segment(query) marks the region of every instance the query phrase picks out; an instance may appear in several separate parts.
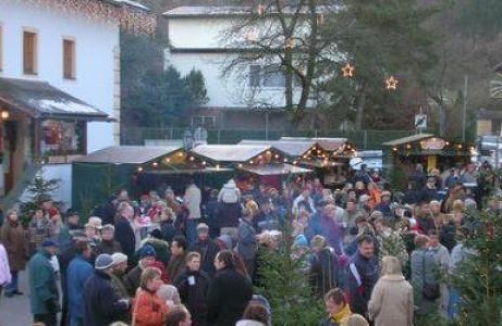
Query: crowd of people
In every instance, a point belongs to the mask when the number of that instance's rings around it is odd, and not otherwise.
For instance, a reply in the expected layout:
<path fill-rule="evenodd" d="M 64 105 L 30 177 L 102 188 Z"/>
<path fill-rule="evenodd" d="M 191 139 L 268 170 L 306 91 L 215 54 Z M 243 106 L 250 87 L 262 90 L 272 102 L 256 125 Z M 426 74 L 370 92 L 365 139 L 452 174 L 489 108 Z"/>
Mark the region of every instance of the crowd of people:
<path fill-rule="evenodd" d="M 319 325 L 413 325 L 416 316 L 434 314 L 452 320 L 457 317 L 461 298 L 444 276 L 455 272 L 456 265 L 471 253 L 462 243 L 476 229 L 479 196 L 492 181 L 483 170 L 489 167 L 471 165 L 446 170 L 443 175 L 436 169 L 425 174 L 420 164 L 409 177 L 409 187 L 404 193 L 391 192 L 387 183 L 376 173 L 369 173 L 363 165 L 348 181 L 343 188 L 334 190 L 323 187 L 319 179 L 293 179 L 284 184 L 284 189 L 277 189 L 250 179 L 229 181 L 220 189 L 200 189 L 193 180 L 187 180 L 184 194 L 177 197 L 171 188 L 151 191 L 136 202 L 123 189 L 105 205 L 96 208 L 83 226 L 77 212 L 70 210 L 63 216 L 49 198 L 36 210 L 27 228 L 21 226 L 17 210 L 7 212 L 0 233 L 0 289 L 6 298 L 23 294 L 18 285 L 19 272 L 27 270 L 30 305 L 34 323 L 38 325 L 102 326 L 106 325 L 249 326 L 281 325 L 281 320 L 275 320 L 267 298 L 254 292 L 253 286 L 261 282 L 260 250 L 276 250 L 287 237 L 293 240 L 293 259 L 303 259 L 305 281 L 317 298 L 324 300 L 326 316 L 319 321 Z M 495 197 L 489 200 L 485 211 L 500 212 L 499 200 Z"/>

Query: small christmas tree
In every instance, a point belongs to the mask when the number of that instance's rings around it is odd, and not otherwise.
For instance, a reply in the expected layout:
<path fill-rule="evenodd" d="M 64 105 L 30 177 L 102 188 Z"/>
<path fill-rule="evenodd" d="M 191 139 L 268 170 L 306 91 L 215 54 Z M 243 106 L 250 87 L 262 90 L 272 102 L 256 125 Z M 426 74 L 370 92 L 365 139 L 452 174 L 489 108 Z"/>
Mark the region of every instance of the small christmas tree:
<path fill-rule="evenodd" d="M 465 245 L 472 253 L 466 256 L 464 260 L 458 264 L 454 273 L 451 277 L 451 285 L 460 292 L 461 302 L 460 312 L 458 320 L 458 325 L 501 325 L 502 293 L 502 217 L 498 214 L 482 213 L 480 217 L 480 226 L 475 230 L 473 235 L 466 241 Z"/>
<path fill-rule="evenodd" d="M 269 300 L 272 310 L 272 323 L 279 325 L 317 325 L 323 316 L 322 303 L 315 298 L 309 286 L 305 268 L 306 266 L 305 255 L 295 255 L 299 258 L 293 258 L 294 255 L 292 247 L 293 239 L 287 236 L 275 249 L 269 248 L 260 250 L 258 261 L 259 261 L 258 274 L 258 293 L 262 294 Z"/>
<path fill-rule="evenodd" d="M 41 207 L 42 203 L 49 200 L 52 200 L 52 195 L 53 191 L 59 188 L 60 184 L 60 179 L 45 179 L 40 173 L 37 174 L 32 182 L 28 183 L 26 190 L 30 197 L 28 201 L 21 203 L 21 223 L 25 226 L 27 226 L 37 208 Z M 54 204 L 58 207 L 58 202 Z"/>

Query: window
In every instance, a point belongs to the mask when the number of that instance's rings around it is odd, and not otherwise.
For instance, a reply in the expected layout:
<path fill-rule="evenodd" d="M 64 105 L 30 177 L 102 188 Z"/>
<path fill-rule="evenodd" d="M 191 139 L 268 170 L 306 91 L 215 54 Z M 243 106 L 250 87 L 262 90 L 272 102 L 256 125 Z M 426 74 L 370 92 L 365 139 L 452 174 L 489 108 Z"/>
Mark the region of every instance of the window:
<path fill-rule="evenodd" d="M 250 65 L 249 76 L 249 84 L 251 87 L 255 87 L 276 88 L 285 87 L 285 79 L 284 74 L 282 71 L 281 66 L 277 65 L 269 65 L 265 66 L 255 65 Z"/>
<path fill-rule="evenodd" d="M 23 36 L 23 70 L 24 74 L 33 75 L 37 75 L 37 34 L 34 32 L 24 31 Z"/>
<path fill-rule="evenodd" d="M 66 79 L 75 79 L 75 43 L 73 40 L 67 39 L 63 39 L 63 77 Z"/>
<path fill-rule="evenodd" d="M 44 120 L 41 124 L 43 134 L 40 141 L 41 145 L 41 155 L 63 155 L 80 154 L 84 153 L 84 141 L 83 137 L 86 126 L 85 122 L 73 122 L 53 120 Z"/>
<path fill-rule="evenodd" d="M 214 116 L 193 116 L 192 119 L 192 123 L 193 127 L 196 127 L 201 126 L 207 128 L 216 128 L 217 126 L 217 118 Z"/>

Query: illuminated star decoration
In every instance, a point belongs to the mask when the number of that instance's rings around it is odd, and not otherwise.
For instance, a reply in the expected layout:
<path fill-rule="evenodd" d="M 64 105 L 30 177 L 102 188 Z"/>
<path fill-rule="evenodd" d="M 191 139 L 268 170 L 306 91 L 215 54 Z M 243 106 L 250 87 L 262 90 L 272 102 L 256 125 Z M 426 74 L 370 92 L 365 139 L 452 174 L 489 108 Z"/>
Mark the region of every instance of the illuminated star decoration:
<path fill-rule="evenodd" d="M 398 80 L 393 77 L 395 76 L 389 76 L 385 81 L 387 91 L 388 90 L 396 90 L 399 81 Z"/>
<path fill-rule="evenodd" d="M 344 67 L 341 68 L 342 73 L 343 77 L 348 78 L 352 77 L 354 76 L 354 72 L 355 68 L 354 67 L 349 64 L 351 63 L 346 63 Z"/>

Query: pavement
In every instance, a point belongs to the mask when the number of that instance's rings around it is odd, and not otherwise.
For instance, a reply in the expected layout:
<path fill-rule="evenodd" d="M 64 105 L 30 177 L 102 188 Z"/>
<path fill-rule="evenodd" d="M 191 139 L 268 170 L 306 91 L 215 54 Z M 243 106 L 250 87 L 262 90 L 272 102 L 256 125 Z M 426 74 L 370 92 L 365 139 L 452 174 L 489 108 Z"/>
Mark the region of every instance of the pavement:
<path fill-rule="evenodd" d="M 0 326 L 28 326 L 32 325 L 32 316 L 30 312 L 27 281 L 26 272 L 21 272 L 19 276 L 19 289 L 25 294 L 21 295 L 18 295 L 8 298 L 2 295 L 0 299 Z"/>

